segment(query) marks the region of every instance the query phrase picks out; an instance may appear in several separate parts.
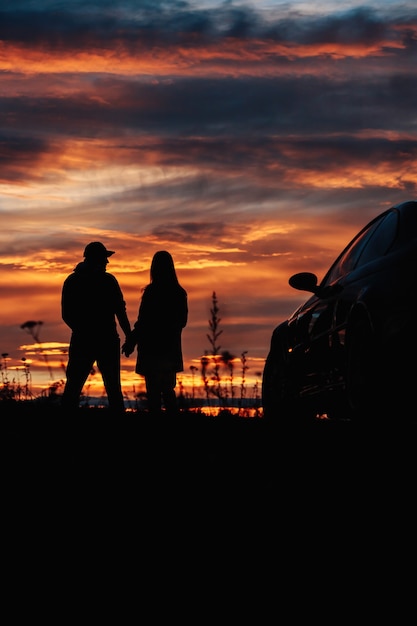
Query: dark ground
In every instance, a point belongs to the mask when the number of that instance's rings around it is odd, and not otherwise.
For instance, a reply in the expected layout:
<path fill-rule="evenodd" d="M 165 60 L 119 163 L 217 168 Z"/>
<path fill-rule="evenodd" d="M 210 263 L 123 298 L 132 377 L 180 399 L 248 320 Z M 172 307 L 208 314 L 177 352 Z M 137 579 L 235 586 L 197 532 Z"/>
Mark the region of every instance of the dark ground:
<path fill-rule="evenodd" d="M 388 426 L 363 426 L 347 422 L 338 423 L 322 419 L 311 425 L 269 424 L 263 420 L 231 417 L 211 418 L 191 413 L 181 413 L 176 420 L 152 419 L 146 414 L 135 413 L 127 414 L 123 421 L 110 419 L 104 410 L 84 410 L 75 419 L 64 421 L 58 409 L 47 407 L 35 411 L 4 410 L 1 421 L 5 488 L 12 492 L 41 495 L 47 499 L 80 497 L 97 498 L 150 497 L 157 493 L 166 498 L 178 496 L 206 501 L 232 497 L 263 500 L 268 505 L 275 501 L 279 494 L 293 493 L 294 489 L 307 490 L 327 496 L 346 493 L 351 489 L 364 493 L 389 488 L 393 480 L 404 485 L 415 479 L 417 468 L 416 425 L 396 422 Z"/>
<path fill-rule="evenodd" d="M 3 410 L 0 420 L 2 449 L 2 485 L 1 489 L 3 554 L 3 570 L 17 597 L 13 607 L 26 606 L 32 614 L 51 615 L 55 624 L 74 611 L 73 622 L 86 618 L 81 602 L 88 602 L 93 620 L 98 606 L 105 615 L 110 605 L 117 624 L 128 597 L 138 618 L 145 611 L 168 611 L 170 618 L 188 615 L 194 624 L 211 614 L 213 619 L 223 619 L 225 609 L 233 622 L 237 609 L 247 618 L 251 609 L 254 623 L 266 623 L 287 611 L 308 610 L 310 616 L 331 615 L 332 623 L 344 620 L 356 604 L 362 612 L 364 597 L 372 611 L 384 603 L 378 575 L 390 589 L 412 557 L 415 540 L 416 445 L 417 427 L 401 423 L 382 428 L 321 421 L 304 427 L 285 424 L 268 425 L 260 419 L 218 419 L 182 414 L 174 421 L 151 420 L 143 414 L 128 414 L 123 422 L 113 422 L 103 413 L 91 411 L 68 423 L 54 411 L 20 414 Z M 59 610 L 54 609 L 53 598 L 60 598 Z M 268 605 L 268 613 L 262 620 L 259 613 Z M 36 589 L 31 600 L 28 604 L 27 594 Z"/>

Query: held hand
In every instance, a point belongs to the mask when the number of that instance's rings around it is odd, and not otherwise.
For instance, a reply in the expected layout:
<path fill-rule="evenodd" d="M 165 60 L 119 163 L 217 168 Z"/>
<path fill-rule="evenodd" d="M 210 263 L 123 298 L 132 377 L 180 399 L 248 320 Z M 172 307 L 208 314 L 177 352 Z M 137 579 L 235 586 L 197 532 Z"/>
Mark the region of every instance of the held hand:
<path fill-rule="evenodd" d="M 133 346 L 126 341 L 122 346 L 121 349 L 121 353 L 125 355 L 128 358 L 133 351 L 134 349 L 134 346 Z"/>

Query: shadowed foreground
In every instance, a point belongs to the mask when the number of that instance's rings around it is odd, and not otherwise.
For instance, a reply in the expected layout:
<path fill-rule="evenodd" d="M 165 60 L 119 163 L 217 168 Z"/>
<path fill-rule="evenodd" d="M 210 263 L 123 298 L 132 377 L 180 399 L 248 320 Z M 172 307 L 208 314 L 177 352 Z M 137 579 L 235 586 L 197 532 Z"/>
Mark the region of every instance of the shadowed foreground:
<path fill-rule="evenodd" d="M 415 447 L 417 426 L 402 424 L 390 427 L 363 427 L 349 422 L 335 423 L 322 419 L 306 427 L 287 424 L 268 424 L 264 420 L 227 417 L 211 418 L 191 413 L 180 413 L 174 420 L 165 417 L 151 418 L 148 414 L 128 413 L 123 420 L 111 420 L 104 409 L 80 411 L 75 419 L 64 419 L 58 408 L 45 407 L 40 411 L 4 411 L 1 420 L 5 485 L 10 494 L 41 495 L 47 499 L 85 497 L 90 501 L 101 496 L 119 498 L 176 498 L 180 497 L 205 500 L 238 497 L 257 499 L 267 506 L 276 504 L 277 498 L 289 496 L 298 490 L 323 496 L 348 495 L 350 489 L 368 493 L 386 488 L 400 477 L 402 482 L 395 487 L 397 491 L 416 475 L 417 461 Z"/>
<path fill-rule="evenodd" d="M 328 596 L 330 584 L 341 594 L 341 607 L 350 606 L 352 595 L 349 585 L 353 570 L 356 585 L 363 574 L 363 588 L 369 593 L 369 566 L 379 570 L 410 548 L 410 538 L 415 536 L 416 427 L 400 425 L 389 429 L 365 429 L 353 424 L 320 421 L 304 428 L 253 420 L 210 419 L 183 413 L 175 421 L 152 420 L 136 413 L 114 423 L 101 411 L 81 413 L 78 419 L 66 421 L 59 415 L 46 412 L 36 415 L 2 415 L 2 527 L 9 557 L 9 580 L 19 580 L 17 588 L 21 596 L 22 576 L 27 576 L 29 589 L 46 588 L 39 567 L 48 568 L 48 597 L 63 598 L 61 606 L 74 608 L 74 588 L 85 590 L 75 598 L 90 598 L 92 585 L 100 580 L 96 604 L 107 609 L 102 590 L 112 599 L 117 584 L 137 602 L 138 585 L 142 591 L 140 609 L 155 610 L 155 602 L 171 590 L 170 606 L 183 614 L 186 609 L 195 617 L 193 598 L 201 597 L 200 611 L 213 610 L 217 618 L 225 600 L 247 613 L 247 602 L 231 593 L 236 581 L 254 603 L 257 617 L 267 588 L 276 611 L 277 577 L 282 575 L 283 599 L 318 584 L 319 611 L 323 614 L 323 583 Z M 261 604 L 253 589 L 259 584 Z M 116 601 L 116 615 L 120 614 L 120 602 Z"/>

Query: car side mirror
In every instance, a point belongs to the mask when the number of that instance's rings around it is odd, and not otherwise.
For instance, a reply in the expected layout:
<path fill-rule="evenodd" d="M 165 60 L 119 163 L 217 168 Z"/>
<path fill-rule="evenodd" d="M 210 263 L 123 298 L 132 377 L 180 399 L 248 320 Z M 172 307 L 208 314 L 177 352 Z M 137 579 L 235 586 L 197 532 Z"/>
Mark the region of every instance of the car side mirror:
<path fill-rule="evenodd" d="M 316 275 L 312 273 L 308 272 L 302 272 L 292 275 L 289 279 L 289 285 L 295 289 L 303 291 L 307 291 L 316 294 L 318 289 L 317 284 L 318 279 Z"/>

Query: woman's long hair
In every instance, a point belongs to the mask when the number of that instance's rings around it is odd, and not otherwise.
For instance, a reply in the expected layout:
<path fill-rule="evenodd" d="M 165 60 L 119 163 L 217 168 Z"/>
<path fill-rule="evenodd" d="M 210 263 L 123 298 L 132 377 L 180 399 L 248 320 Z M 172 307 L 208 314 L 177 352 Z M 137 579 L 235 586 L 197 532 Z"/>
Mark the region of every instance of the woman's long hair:
<path fill-rule="evenodd" d="M 155 253 L 152 260 L 150 270 L 150 276 L 151 282 L 155 285 L 175 286 L 179 284 L 175 268 L 173 259 L 170 253 L 164 250 Z"/>

